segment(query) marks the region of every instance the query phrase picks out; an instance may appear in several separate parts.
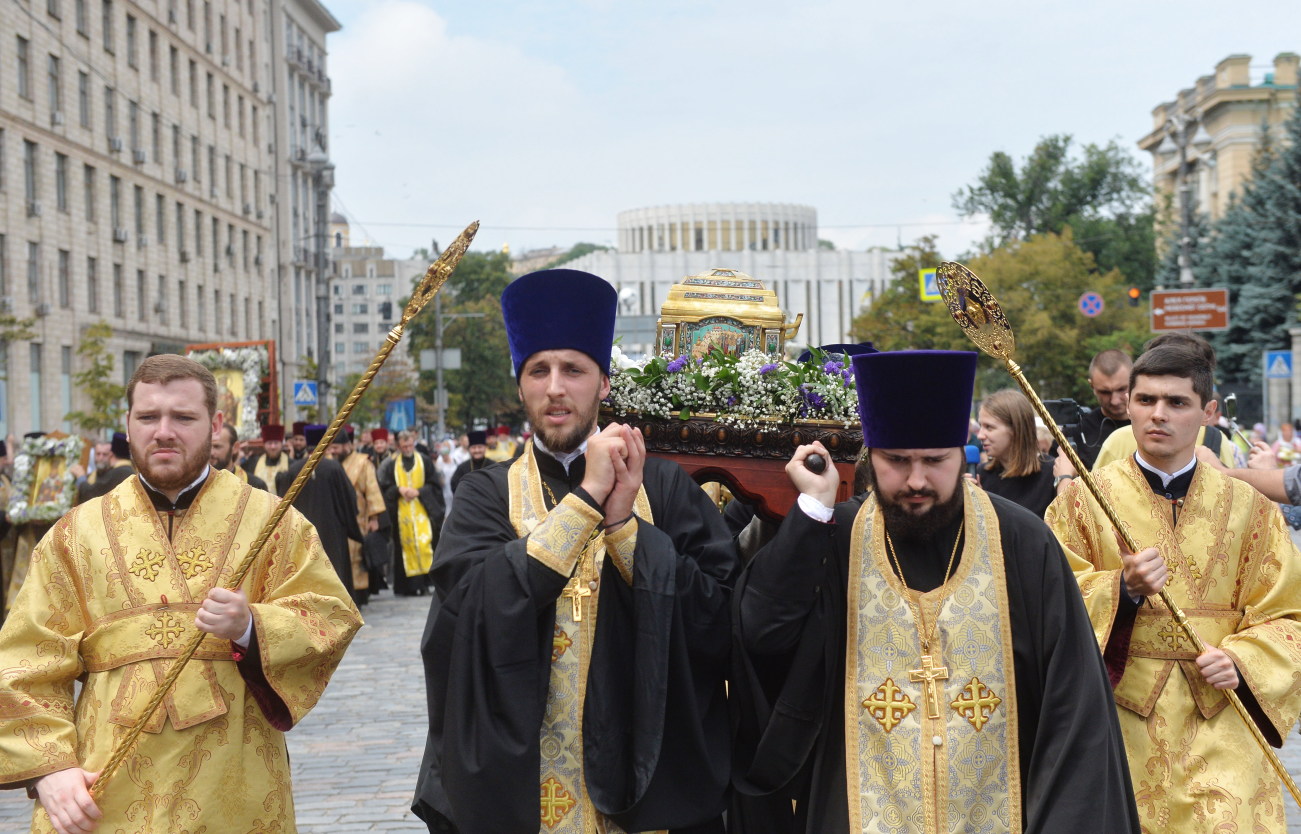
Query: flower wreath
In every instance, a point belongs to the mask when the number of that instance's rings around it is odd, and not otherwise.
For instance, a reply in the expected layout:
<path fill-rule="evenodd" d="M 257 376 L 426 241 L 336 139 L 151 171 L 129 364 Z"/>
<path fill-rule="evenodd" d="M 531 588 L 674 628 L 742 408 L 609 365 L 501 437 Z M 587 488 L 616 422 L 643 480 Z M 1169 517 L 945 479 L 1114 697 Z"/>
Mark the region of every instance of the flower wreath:
<path fill-rule="evenodd" d="M 235 369 L 242 371 L 244 387 L 244 394 L 241 400 L 240 439 L 247 439 L 258 435 L 258 400 L 262 385 L 261 381 L 267 370 L 268 354 L 266 346 L 251 346 L 236 348 L 224 348 L 193 352 L 189 357 L 210 370 Z"/>
<path fill-rule="evenodd" d="M 76 490 L 76 477 L 70 468 L 80 460 L 83 444 L 81 437 L 69 436 L 60 438 L 41 437 L 25 439 L 21 451 L 16 457 L 14 463 L 13 485 L 7 510 L 10 523 L 19 524 L 30 522 L 55 522 L 72 508 Z M 33 489 L 37 463 L 40 458 L 63 457 L 64 465 L 61 475 L 62 487 L 56 500 L 34 505 L 29 502 Z"/>

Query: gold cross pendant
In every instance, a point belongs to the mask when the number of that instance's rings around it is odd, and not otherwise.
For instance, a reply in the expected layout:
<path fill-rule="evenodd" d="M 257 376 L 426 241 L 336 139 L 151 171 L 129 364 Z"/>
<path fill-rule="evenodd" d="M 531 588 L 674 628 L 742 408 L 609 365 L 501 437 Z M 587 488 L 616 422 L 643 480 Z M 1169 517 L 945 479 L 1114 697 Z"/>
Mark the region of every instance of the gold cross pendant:
<path fill-rule="evenodd" d="M 582 622 L 582 600 L 592 595 L 590 588 L 580 582 L 577 573 L 562 591 L 561 596 L 570 599 L 572 603 L 572 617 L 575 622 Z"/>
<path fill-rule="evenodd" d="M 924 654 L 921 658 L 921 668 L 910 670 L 909 677 L 910 681 L 923 683 L 926 695 L 928 717 L 933 719 L 941 717 L 940 702 L 936 681 L 948 679 L 949 675 L 947 667 L 943 666 L 935 666 L 932 657 Z"/>

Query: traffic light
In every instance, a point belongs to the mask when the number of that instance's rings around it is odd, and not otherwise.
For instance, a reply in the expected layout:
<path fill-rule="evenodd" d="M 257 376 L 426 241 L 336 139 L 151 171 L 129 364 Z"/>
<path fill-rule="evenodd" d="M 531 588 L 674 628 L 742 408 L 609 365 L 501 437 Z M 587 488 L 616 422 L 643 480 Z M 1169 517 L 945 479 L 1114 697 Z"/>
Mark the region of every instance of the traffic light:
<path fill-rule="evenodd" d="M 1130 287 L 1127 292 L 1129 304 L 1129 306 L 1139 306 L 1141 295 L 1141 290 L 1137 287 Z"/>

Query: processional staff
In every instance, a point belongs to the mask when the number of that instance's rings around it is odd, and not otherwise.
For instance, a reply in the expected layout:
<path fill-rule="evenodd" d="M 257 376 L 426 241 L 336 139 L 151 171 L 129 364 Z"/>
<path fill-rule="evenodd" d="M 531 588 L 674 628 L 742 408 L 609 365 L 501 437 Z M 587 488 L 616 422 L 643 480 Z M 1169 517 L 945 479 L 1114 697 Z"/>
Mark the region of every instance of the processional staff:
<path fill-rule="evenodd" d="M 238 588 L 255 562 L 269 538 L 312 474 L 337 433 L 345 423 L 383 365 L 404 334 L 405 326 L 436 296 L 467 250 L 479 227 L 476 221 L 469 225 L 429 268 L 404 309 L 400 320 L 388 333 L 383 345 L 330 424 L 326 432 L 270 516 L 226 585 L 230 589 Z M 97 799 L 103 795 L 105 786 L 132 750 L 137 739 L 207 634 L 197 630 L 154 692 L 143 713 L 122 738 L 91 788 L 91 795 Z"/>
<path fill-rule="evenodd" d="M 1015 349 L 1015 337 L 1010 325 L 996 299 L 979 278 L 964 266 L 954 262 L 944 262 L 937 268 L 937 284 L 951 315 L 970 340 L 989 356 L 1000 359 L 1030 401 L 1043 422 L 1051 431 L 1060 448 L 1067 454 L 1079 477 L 1131 552 L 1137 553 L 1141 550 L 1099 489 L 1091 475 L 1013 358 Z M 1223 690 L 1226 696 L 1250 731 L 1276 773 L 1297 802 L 1301 805 L 1301 791 L 1265 738 L 1235 691 Z M 1175 622 L 1187 636 L 1199 653 L 1206 651 L 1206 645 L 1192 627 L 1183 611 L 1163 587 L 1158 595 L 1170 612 Z"/>

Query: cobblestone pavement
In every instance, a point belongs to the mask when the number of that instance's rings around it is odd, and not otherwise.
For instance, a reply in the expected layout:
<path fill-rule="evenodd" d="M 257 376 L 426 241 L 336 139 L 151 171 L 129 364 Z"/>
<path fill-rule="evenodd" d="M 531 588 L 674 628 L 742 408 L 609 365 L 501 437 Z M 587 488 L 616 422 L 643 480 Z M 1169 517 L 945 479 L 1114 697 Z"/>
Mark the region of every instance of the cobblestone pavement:
<path fill-rule="evenodd" d="M 426 827 L 408 811 L 423 747 L 426 722 L 422 676 L 417 649 L 428 606 L 428 598 L 395 598 L 387 592 L 365 609 L 367 625 L 359 632 L 317 708 L 288 735 L 299 832 L 306 834 L 349 834 L 353 832 L 424 832 Z M 30 817 L 30 804 L 19 791 L 0 794 L 0 832 L 25 831 Z M 1301 779 L 1301 738 L 1294 732 L 1280 755 L 1295 779 Z M 1301 834 L 1301 812 L 1288 796 L 1288 833 Z"/>

